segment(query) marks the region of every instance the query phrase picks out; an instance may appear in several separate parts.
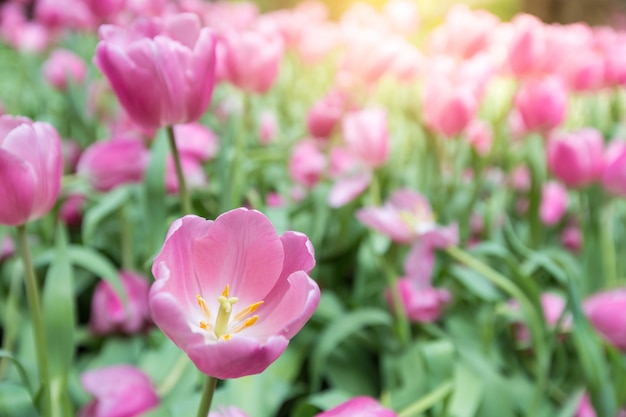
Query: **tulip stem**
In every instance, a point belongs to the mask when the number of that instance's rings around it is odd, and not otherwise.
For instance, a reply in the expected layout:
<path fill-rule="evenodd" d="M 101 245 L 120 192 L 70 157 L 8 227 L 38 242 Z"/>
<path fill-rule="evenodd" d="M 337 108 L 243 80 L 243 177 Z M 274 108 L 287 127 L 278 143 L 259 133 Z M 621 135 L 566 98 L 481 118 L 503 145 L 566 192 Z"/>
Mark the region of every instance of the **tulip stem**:
<path fill-rule="evenodd" d="M 410 405 L 399 413 L 398 412 L 398 417 L 411 417 L 419 415 L 430 408 L 449 395 L 453 389 L 453 383 L 450 381 L 446 381 L 420 399 Z"/>
<path fill-rule="evenodd" d="M 617 285 L 616 257 L 615 250 L 613 227 L 613 211 L 611 202 L 607 202 L 601 215 L 601 220 L 600 235 L 605 278 L 606 287 L 612 288 Z"/>
<path fill-rule="evenodd" d="M 211 376 L 207 376 L 203 387 L 203 391 L 201 401 L 198 410 L 197 417 L 206 417 L 208 416 L 213 397 L 214 392 L 217 384 L 217 378 Z"/>
<path fill-rule="evenodd" d="M 18 225 L 17 232 L 21 256 L 24 268 L 25 278 L 26 295 L 32 322 L 37 364 L 42 391 L 42 414 L 44 417 L 49 416 L 52 408 L 51 397 L 50 384 L 46 351 L 46 346 L 43 322 L 39 298 L 39 294 L 37 281 L 28 245 L 25 225 Z"/>
<path fill-rule="evenodd" d="M 173 126 L 169 126 L 166 126 L 166 130 L 172 154 L 174 160 L 179 189 L 179 194 L 183 215 L 192 214 L 190 197 L 187 189 L 180 156 L 177 145 Z"/>
<path fill-rule="evenodd" d="M 127 204 L 123 204 L 120 208 L 119 212 L 120 218 L 120 225 L 121 229 L 120 232 L 121 260 L 122 268 L 126 271 L 134 271 L 134 265 L 133 241 L 132 236 L 132 222 L 129 222 Z"/>

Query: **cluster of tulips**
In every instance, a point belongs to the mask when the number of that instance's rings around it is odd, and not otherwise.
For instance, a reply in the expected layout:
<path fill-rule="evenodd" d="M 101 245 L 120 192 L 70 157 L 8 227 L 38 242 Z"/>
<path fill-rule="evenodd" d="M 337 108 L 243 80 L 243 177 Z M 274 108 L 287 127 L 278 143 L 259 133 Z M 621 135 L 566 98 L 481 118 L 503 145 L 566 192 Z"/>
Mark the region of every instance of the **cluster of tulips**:
<path fill-rule="evenodd" d="M 489 12 L 458 5 L 442 14 L 443 22 L 428 34 L 420 30 L 420 11 L 415 0 L 390 0 L 380 9 L 356 2 L 337 20 L 330 19 L 325 4 L 309 0 L 292 9 L 261 13 L 255 3 L 193 0 L 8 0 L 0 6 L 0 416 L 162 417 L 171 416 L 249 417 L 440 416 L 463 417 L 552 416 L 626 416 L 626 258 L 626 128 L 626 31 L 583 24 L 549 25 L 522 13 L 507 23 Z"/>

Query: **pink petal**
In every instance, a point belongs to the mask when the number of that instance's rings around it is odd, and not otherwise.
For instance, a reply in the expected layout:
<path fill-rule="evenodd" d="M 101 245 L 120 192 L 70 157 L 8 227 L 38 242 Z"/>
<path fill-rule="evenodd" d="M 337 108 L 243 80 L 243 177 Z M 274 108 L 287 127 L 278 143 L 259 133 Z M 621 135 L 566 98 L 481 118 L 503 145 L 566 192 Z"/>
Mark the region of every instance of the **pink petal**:
<path fill-rule="evenodd" d="M 283 269 L 281 274 L 280 281 L 285 280 L 294 272 L 301 271 L 308 273 L 315 267 L 315 260 L 314 249 L 311 242 L 305 234 L 291 231 L 287 231 L 282 235 L 280 239 L 282 243 L 284 251 L 284 260 Z"/>
<path fill-rule="evenodd" d="M 328 197 L 328 203 L 331 207 L 336 208 L 343 206 L 352 201 L 367 189 L 372 179 L 372 172 L 368 170 L 352 173 L 351 175 L 338 179 L 332 187 Z"/>
<path fill-rule="evenodd" d="M 0 223 L 3 224 L 13 226 L 25 223 L 28 219 L 32 209 L 35 197 L 36 179 L 33 167 L 25 161 L 6 151 L 0 147 L 0 202 Z"/>

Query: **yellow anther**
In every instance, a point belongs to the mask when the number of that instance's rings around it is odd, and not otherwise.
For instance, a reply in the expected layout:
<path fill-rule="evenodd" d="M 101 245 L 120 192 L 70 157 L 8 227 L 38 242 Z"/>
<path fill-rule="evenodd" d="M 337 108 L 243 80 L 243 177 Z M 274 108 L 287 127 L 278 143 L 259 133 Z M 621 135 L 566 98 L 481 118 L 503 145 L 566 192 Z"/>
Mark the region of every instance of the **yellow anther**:
<path fill-rule="evenodd" d="M 200 308 L 203 315 L 206 319 L 210 319 L 210 311 L 207 306 L 205 300 L 200 295 L 196 295 L 198 305 Z"/>
<path fill-rule="evenodd" d="M 234 319 L 236 323 L 237 322 L 243 319 L 256 311 L 264 302 L 265 301 L 260 301 L 250 305 L 235 315 Z"/>
<path fill-rule="evenodd" d="M 229 294 L 229 287 L 228 283 L 225 287 L 225 288 L 222 293 L 222 296 L 228 298 Z"/>
<path fill-rule="evenodd" d="M 258 315 L 256 315 L 252 317 L 247 319 L 243 322 L 236 326 L 231 332 L 233 333 L 237 333 L 241 331 L 246 328 L 253 326 L 256 323 L 258 319 Z"/>
<path fill-rule="evenodd" d="M 226 341 L 230 340 L 232 336 L 230 336 L 232 335 L 228 333 L 223 335 L 217 340 Z"/>
<path fill-rule="evenodd" d="M 212 330 L 212 326 L 206 321 L 202 320 L 199 323 L 200 328 L 202 328 L 204 330 Z"/>

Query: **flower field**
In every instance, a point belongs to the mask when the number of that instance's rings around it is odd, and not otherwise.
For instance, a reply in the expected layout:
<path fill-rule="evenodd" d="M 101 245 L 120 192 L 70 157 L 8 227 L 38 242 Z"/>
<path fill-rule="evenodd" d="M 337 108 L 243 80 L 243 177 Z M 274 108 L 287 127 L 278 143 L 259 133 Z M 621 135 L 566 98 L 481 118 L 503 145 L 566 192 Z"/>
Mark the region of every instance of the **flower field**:
<path fill-rule="evenodd" d="M 0 3 L 0 417 L 374 417 L 624 417 L 626 408 L 626 29 L 583 24 L 547 24 L 523 12 L 509 19 L 461 4 L 447 8 L 434 28 L 424 24 L 417 0 L 390 0 L 378 6 L 354 2 L 339 17 L 322 2 L 306 1 L 292 8 L 268 11 L 253 2 L 186 0 L 8 0 Z"/>

